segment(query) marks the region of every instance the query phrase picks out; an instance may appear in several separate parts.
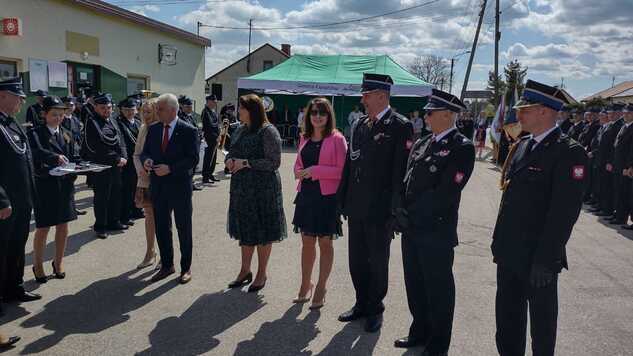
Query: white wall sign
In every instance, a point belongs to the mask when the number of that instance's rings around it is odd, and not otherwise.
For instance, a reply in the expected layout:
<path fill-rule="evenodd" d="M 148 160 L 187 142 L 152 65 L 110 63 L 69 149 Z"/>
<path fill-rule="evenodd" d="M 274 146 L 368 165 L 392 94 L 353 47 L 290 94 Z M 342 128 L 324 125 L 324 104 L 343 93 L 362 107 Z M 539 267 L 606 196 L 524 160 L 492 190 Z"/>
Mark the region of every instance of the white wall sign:
<path fill-rule="evenodd" d="M 29 87 L 31 92 L 36 92 L 34 91 L 41 90 L 48 91 L 48 61 L 44 60 L 29 58 Z"/>
<path fill-rule="evenodd" d="M 63 62 L 54 62 L 50 61 L 52 62 L 48 62 L 48 78 L 50 87 L 64 88 L 68 88 L 67 64 Z"/>

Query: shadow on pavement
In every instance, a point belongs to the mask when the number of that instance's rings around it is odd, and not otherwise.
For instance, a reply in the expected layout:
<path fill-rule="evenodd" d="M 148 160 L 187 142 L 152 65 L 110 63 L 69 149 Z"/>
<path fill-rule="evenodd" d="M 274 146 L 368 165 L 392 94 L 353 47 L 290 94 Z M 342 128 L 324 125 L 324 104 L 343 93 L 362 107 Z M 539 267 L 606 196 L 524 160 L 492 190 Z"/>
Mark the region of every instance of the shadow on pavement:
<path fill-rule="evenodd" d="M 319 356 L 350 355 L 372 355 L 380 335 L 380 331 L 373 333 L 366 333 L 362 327 L 362 323 L 356 322 L 350 322 L 345 325 L 331 340 L 319 355 Z"/>
<path fill-rule="evenodd" d="M 263 323 L 252 339 L 240 342 L 237 346 L 234 356 L 267 355 L 287 356 L 296 355 L 305 356 L 312 355 L 312 351 L 306 350 L 309 344 L 319 333 L 316 324 L 320 316 L 320 312 L 311 312 L 303 319 L 297 319 L 302 309 L 302 305 L 296 304 L 287 310 L 281 318 L 270 322 Z"/>
<path fill-rule="evenodd" d="M 129 313 L 142 307 L 178 285 L 177 279 L 173 279 L 146 293 L 136 296 L 139 292 L 149 285 L 143 280 L 154 272 L 150 271 L 131 278 L 129 277 L 138 271 L 133 270 L 115 277 L 106 279 L 95 282 L 73 295 L 62 296 L 46 304 L 43 310 L 22 323 L 22 327 L 29 328 L 41 326 L 45 329 L 54 332 L 25 346 L 20 354 L 27 354 L 43 352 L 59 343 L 67 336 L 75 334 L 94 334 L 130 320 Z"/>
<path fill-rule="evenodd" d="M 265 305 L 261 296 L 245 293 L 236 289 L 226 291 L 221 291 L 216 293 L 204 295 L 199 298 L 179 317 L 169 317 L 158 322 L 155 328 L 149 333 L 150 348 L 137 353 L 135 355 L 196 355 L 208 352 L 219 345 L 220 341 L 215 337 L 254 313 Z"/>

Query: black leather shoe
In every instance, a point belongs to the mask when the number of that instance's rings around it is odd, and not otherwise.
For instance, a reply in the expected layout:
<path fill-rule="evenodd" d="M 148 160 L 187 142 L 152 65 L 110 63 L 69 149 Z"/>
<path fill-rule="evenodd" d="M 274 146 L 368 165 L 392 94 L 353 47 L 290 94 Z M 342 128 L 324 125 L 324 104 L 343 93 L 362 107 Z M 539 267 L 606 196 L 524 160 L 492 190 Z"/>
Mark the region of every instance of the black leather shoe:
<path fill-rule="evenodd" d="M 251 283 L 253 278 L 252 272 L 248 272 L 242 279 L 231 282 L 228 286 L 229 289 L 238 288 Z"/>
<path fill-rule="evenodd" d="M 425 349 L 421 356 L 448 356 L 448 352 L 447 351 L 443 352 L 433 352 L 426 350 Z"/>
<path fill-rule="evenodd" d="M 202 182 L 202 184 L 212 184 L 213 182 L 212 180 L 208 179 L 203 179 Z"/>
<path fill-rule="evenodd" d="M 338 320 L 342 322 L 349 322 L 360 319 L 360 318 L 364 317 L 364 314 L 359 310 L 355 307 L 353 307 L 353 308 L 339 315 Z"/>
<path fill-rule="evenodd" d="M 615 225 L 623 225 L 627 222 L 626 221 L 618 219 L 614 219 L 609 222 L 609 223 Z"/>
<path fill-rule="evenodd" d="M 87 214 L 87 212 L 86 211 L 78 210 L 75 209 L 75 211 L 78 216 L 82 216 Z"/>
<path fill-rule="evenodd" d="M 368 316 L 365 322 L 364 329 L 366 332 L 373 333 L 379 331 L 382 326 L 383 319 L 382 314 L 378 314 L 380 315 L 376 315 Z"/>
<path fill-rule="evenodd" d="M 129 220 L 125 221 L 122 221 L 121 224 L 124 225 L 130 226 L 134 226 L 135 223 L 133 222 L 135 221 Z"/>
<path fill-rule="evenodd" d="M 7 350 L 13 347 L 13 345 L 14 345 L 21 340 L 21 338 L 17 336 L 13 336 L 8 338 L 7 342 L 0 343 L 0 350 Z"/>
<path fill-rule="evenodd" d="M 6 302 L 28 302 L 35 301 L 43 298 L 42 297 L 42 296 L 38 294 L 25 291 L 21 294 L 10 296 L 5 297 L 4 300 Z"/>
<path fill-rule="evenodd" d="M 622 225 L 621 227 L 626 230 L 633 230 L 633 225 Z"/>
<path fill-rule="evenodd" d="M 108 230 L 113 231 L 118 231 L 125 230 L 129 229 L 129 227 L 120 223 L 113 223 L 115 224 L 110 224 L 107 228 Z"/>
<path fill-rule="evenodd" d="M 215 176 L 211 176 L 210 179 L 212 182 L 220 182 L 220 179 L 216 178 Z"/>
<path fill-rule="evenodd" d="M 595 216 L 602 217 L 609 216 L 611 214 L 604 212 L 598 212 L 594 214 L 597 215 Z"/>
<path fill-rule="evenodd" d="M 413 337 L 408 336 L 403 338 L 395 340 L 394 345 L 397 348 L 410 348 L 414 347 L 421 346 L 424 344 L 422 340 L 414 337 Z"/>
<path fill-rule="evenodd" d="M 153 275 L 150 281 L 152 283 L 159 281 L 166 278 L 170 275 L 174 273 L 175 273 L 175 269 L 176 268 L 172 267 L 169 269 L 161 268 L 157 273 Z"/>
<path fill-rule="evenodd" d="M 56 279 L 63 279 L 66 277 L 66 273 L 64 272 L 58 272 L 55 265 L 55 263 L 54 261 L 52 262 L 53 274 Z"/>
<path fill-rule="evenodd" d="M 204 189 L 199 186 L 194 184 L 193 187 L 193 191 L 201 191 Z"/>
<path fill-rule="evenodd" d="M 102 239 L 106 239 L 108 236 L 107 232 L 104 230 L 95 230 L 95 231 L 97 238 Z"/>

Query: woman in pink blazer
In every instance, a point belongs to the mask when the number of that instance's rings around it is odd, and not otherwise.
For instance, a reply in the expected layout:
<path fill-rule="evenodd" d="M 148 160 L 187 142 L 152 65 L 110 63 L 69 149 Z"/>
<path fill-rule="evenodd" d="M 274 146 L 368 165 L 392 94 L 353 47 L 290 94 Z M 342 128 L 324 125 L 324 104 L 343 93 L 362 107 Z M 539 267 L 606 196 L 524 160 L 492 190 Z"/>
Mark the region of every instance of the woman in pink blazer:
<path fill-rule="evenodd" d="M 310 101 L 305 112 L 304 127 L 294 168 L 295 176 L 298 181 L 297 194 L 295 201 L 296 207 L 293 220 L 294 230 L 302 234 L 302 248 L 301 261 L 302 279 L 298 296 L 293 302 L 304 303 L 312 299 L 311 309 L 319 309 L 324 305 L 327 281 L 333 265 L 333 240 L 342 234 L 341 223 L 336 212 L 336 193 L 341 179 L 347 151 L 347 145 L 344 136 L 336 130 L 335 116 L 332 106 L 326 98 L 317 98 Z M 320 250 L 319 277 L 315 287 L 310 280 L 315 262 L 317 240 Z"/>

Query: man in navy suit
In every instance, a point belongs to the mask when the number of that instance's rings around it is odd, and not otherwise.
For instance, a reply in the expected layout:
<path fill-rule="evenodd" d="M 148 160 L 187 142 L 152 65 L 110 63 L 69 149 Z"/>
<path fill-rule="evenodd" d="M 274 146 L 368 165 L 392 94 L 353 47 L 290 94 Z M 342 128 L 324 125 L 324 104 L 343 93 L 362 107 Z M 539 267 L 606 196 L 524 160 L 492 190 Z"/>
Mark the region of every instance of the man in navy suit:
<path fill-rule="evenodd" d="M 161 269 L 150 280 L 154 282 L 161 280 L 174 273 L 171 216 L 173 211 L 177 228 L 181 254 L 181 270 L 180 283 L 185 284 L 191 280 L 192 240 L 192 175 L 198 157 L 197 134 L 197 129 L 177 117 L 179 105 L 177 98 L 174 94 L 163 94 L 158 99 L 158 114 L 161 124 L 150 126 L 141 157 L 145 169 L 151 172 L 151 194 L 155 215 L 156 234 L 161 256 Z"/>

